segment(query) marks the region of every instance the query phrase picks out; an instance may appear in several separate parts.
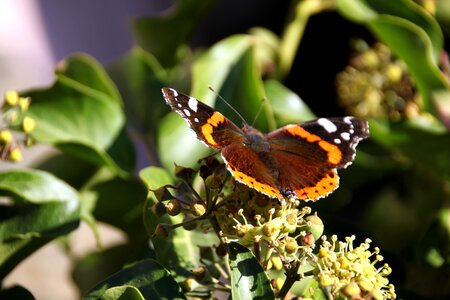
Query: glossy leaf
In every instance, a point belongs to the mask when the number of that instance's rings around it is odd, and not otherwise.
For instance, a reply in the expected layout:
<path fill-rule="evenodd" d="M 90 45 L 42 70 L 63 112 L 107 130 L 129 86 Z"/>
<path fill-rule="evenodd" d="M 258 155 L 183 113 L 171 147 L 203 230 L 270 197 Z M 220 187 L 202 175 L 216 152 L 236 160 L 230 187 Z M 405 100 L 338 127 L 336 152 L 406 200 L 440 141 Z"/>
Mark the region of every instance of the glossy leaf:
<path fill-rule="evenodd" d="M 237 243 L 233 242 L 229 244 L 229 262 L 231 270 L 231 280 L 232 298 L 236 300 L 243 299 L 275 299 L 275 296 L 268 278 L 262 267 L 252 253 L 245 247 Z"/>
<path fill-rule="evenodd" d="M 291 291 L 297 295 L 301 296 L 303 298 L 307 298 L 317 300 L 324 300 L 328 299 L 322 289 L 321 289 L 317 280 L 311 277 L 306 277 L 295 283 Z"/>
<path fill-rule="evenodd" d="M 108 68 L 110 74 L 119 89 L 124 100 L 127 118 L 133 127 L 140 132 L 154 134 L 158 127 L 159 121 L 163 114 L 169 111 L 169 107 L 165 103 L 161 91 L 167 76 L 166 73 L 153 55 L 140 48 L 136 47 L 128 54 Z"/>
<path fill-rule="evenodd" d="M 186 299 L 182 293 L 180 288 L 174 279 L 165 268 L 155 261 L 150 259 L 143 260 L 112 275 L 96 286 L 83 298 L 86 299 L 97 299 L 106 293 L 107 295 L 111 295 L 112 291 L 108 292 L 109 289 L 120 286 L 131 286 L 137 288 L 144 299 Z M 131 295 L 136 298 L 136 290 Z M 107 299 L 116 299 L 114 298 L 104 298 Z"/>
<path fill-rule="evenodd" d="M 125 121 L 120 97 L 114 85 L 100 65 L 87 55 L 75 55 L 67 59 L 60 64 L 56 74 L 56 80 L 53 86 L 47 89 L 30 91 L 27 95 L 32 99 L 32 104 L 29 109 L 29 115 L 36 120 L 37 125 L 33 133 L 33 137 L 40 142 L 52 144 L 69 153 L 98 165 L 104 165 L 109 167 L 118 174 L 125 176 L 127 171 L 132 170 L 134 166 L 134 152 L 128 138 L 122 131 Z"/>
<path fill-rule="evenodd" d="M 191 33 L 202 16 L 214 1 L 210 0 L 179 0 L 177 5 L 166 13 L 160 16 L 141 18 L 133 22 L 133 31 L 137 44 L 147 51 L 153 54 L 164 67 L 172 67 L 177 61 L 177 55 L 181 48 L 186 42 Z"/>
<path fill-rule="evenodd" d="M 277 121 L 277 125 L 280 127 L 284 125 L 295 123 L 300 123 L 315 119 L 316 117 L 303 100 L 296 94 L 278 81 L 272 80 L 268 80 L 264 82 L 264 87 L 266 94 L 266 96 L 273 108 L 274 115 Z"/>
<path fill-rule="evenodd" d="M 100 299 L 105 300 L 129 300 L 127 299 L 134 300 L 145 300 L 145 299 L 139 291 L 138 289 L 132 286 L 117 286 L 119 287 L 114 287 L 110 288 L 103 293 L 100 297 Z"/>
<path fill-rule="evenodd" d="M 0 196 L 9 196 L 15 205 L 2 206 L 0 213 L 0 279 L 4 276 L 18 263 L 26 256 L 54 238 L 74 230 L 78 225 L 80 218 L 79 200 L 76 191 L 52 175 L 41 171 L 33 170 L 14 170 L 0 173 Z"/>

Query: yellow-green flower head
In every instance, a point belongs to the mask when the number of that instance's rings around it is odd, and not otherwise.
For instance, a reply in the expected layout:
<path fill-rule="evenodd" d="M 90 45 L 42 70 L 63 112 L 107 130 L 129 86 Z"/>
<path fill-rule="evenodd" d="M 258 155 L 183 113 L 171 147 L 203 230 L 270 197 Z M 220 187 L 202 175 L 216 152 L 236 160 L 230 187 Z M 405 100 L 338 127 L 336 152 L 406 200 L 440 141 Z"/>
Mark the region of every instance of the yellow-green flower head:
<path fill-rule="evenodd" d="M 29 133 L 33 131 L 36 126 L 36 121 L 32 118 L 27 116 L 25 117 L 24 118 L 22 124 L 23 131 L 26 133 Z"/>
<path fill-rule="evenodd" d="M 376 299 L 396 299 L 395 289 L 393 285 L 389 283 L 387 276 L 391 273 L 391 269 L 386 263 L 379 269 L 375 265 L 383 260 L 383 256 L 379 255 L 380 249 L 376 248 L 372 251 L 369 250 L 371 241 L 369 239 L 355 248 L 353 244 L 356 236 L 347 237 L 345 242 L 338 242 L 336 236 L 333 236 L 330 243 L 324 236 L 322 244 L 317 254 L 317 261 L 319 272 L 318 278 L 321 286 L 326 287 L 330 290 L 334 298 L 342 297 L 361 298 L 368 295 L 372 295 Z"/>
<path fill-rule="evenodd" d="M 18 101 L 19 101 L 19 97 L 18 92 L 14 90 L 11 90 L 6 92 L 4 97 L 7 104 L 11 106 L 13 106 L 17 105 Z"/>

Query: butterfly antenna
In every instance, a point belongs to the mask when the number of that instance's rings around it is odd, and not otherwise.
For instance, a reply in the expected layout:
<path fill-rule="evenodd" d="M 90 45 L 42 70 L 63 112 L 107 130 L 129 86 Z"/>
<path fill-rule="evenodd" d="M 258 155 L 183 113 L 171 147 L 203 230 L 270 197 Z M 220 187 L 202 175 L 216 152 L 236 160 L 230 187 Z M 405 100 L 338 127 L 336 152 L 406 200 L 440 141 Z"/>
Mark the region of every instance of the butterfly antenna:
<path fill-rule="evenodd" d="M 245 126 L 247 123 L 241 114 L 229 103 L 218 93 L 210 86 L 207 87 L 222 101 L 240 118 Z"/>
<path fill-rule="evenodd" d="M 261 101 L 260 105 L 256 114 L 253 121 L 251 126 L 254 127 L 254 125 L 256 122 L 256 121 L 260 114 L 264 105 L 265 99 L 265 97 L 263 97 Z"/>

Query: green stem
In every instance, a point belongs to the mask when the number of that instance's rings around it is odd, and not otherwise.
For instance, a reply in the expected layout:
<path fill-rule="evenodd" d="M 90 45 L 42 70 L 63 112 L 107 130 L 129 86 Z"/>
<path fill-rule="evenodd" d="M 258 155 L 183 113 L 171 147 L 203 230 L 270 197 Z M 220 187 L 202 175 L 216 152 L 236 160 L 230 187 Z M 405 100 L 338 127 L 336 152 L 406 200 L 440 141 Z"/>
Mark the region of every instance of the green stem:
<path fill-rule="evenodd" d="M 280 58 L 279 75 L 279 79 L 285 78 L 289 73 L 292 67 L 293 62 L 302 38 L 308 21 L 311 16 L 318 13 L 335 8 L 334 0 L 295 0 L 294 11 L 292 18 L 288 23 L 285 28 L 281 38 L 279 54 Z"/>

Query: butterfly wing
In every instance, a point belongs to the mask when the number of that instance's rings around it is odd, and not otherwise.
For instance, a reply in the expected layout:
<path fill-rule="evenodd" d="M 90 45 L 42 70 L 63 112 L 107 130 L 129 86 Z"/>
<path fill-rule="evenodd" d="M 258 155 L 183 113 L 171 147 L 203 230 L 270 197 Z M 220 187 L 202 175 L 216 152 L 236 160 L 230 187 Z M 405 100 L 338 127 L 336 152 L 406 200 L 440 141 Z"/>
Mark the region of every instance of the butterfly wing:
<path fill-rule="evenodd" d="M 262 156 L 249 147 L 244 145 L 243 143 L 233 143 L 223 148 L 221 152 L 223 158 L 226 163 L 227 168 L 236 180 L 268 196 L 277 198 L 281 200 L 284 199 L 278 187 L 277 180 L 273 175 L 273 171 Z"/>
<path fill-rule="evenodd" d="M 278 178 L 278 183 L 284 196 L 293 196 L 305 200 L 316 200 L 327 195 L 336 189 L 339 184 L 339 178 L 335 169 L 347 167 L 354 159 L 356 146 L 361 139 L 368 138 L 368 127 L 367 122 L 350 117 L 343 118 L 320 119 L 299 125 L 288 125 L 272 132 L 266 136 L 271 146 L 271 153 L 276 162 L 279 171 Z"/>
<path fill-rule="evenodd" d="M 243 134 L 240 128 L 221 114 L 209 106 L 199 101 L 194 98 L 176 91 L 176 90 L 169 88 L 163 88 L 162 92 L 166 101 L 174 111 L 181 115 L 188 124 L 191 129 L 196 133 L 198 139 L 211 148 L 220 149 L 234 142 L 240 142 L 243 138 Z"/>

